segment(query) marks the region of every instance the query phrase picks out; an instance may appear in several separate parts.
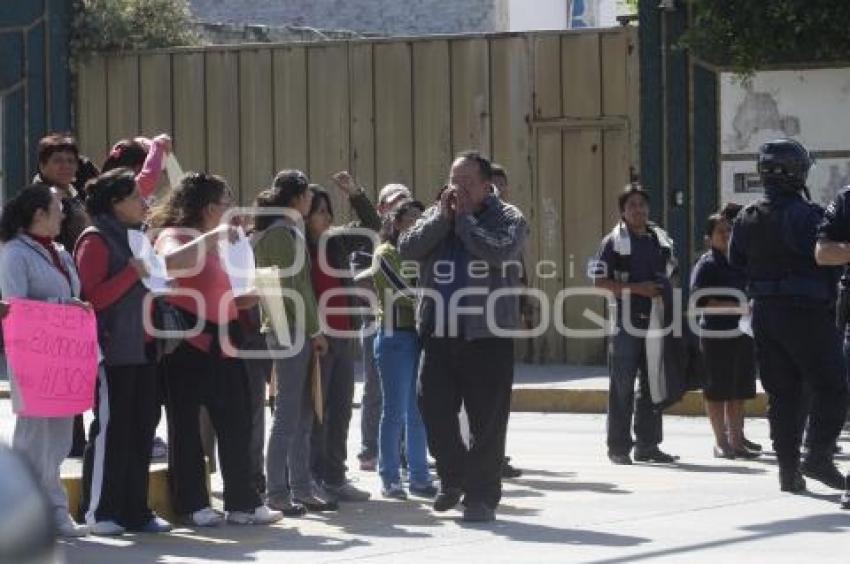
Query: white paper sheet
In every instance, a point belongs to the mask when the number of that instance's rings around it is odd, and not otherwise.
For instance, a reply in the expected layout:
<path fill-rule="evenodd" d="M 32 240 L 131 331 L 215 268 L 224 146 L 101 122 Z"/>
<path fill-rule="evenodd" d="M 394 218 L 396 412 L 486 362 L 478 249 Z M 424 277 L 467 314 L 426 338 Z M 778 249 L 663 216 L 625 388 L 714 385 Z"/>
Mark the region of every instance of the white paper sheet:
<path fill-rule="evenodd" d="M 170 189 L 174 189 L 178 186 L 185 174 L 175 156 L 173 152 L 168 154 L 164 160 L 164 165 L 169 181 Z"/>
<path fill-rule="evenodd" d="M 261 302 L 261 306 L 270 319 L 275 336 L 281 345 L 288 348 L 292 346 L 287 317 L 280 290 L 279 267 L 256 268 L 256 286 Z"/>
<path fill-rule="evenodd" d="M 144 262 L 150 275 L 142 279 L 142 283 L 151 291 L 157 293 L 164 293 L 170 290 L 170 280 L 168 276 L 164 259 L 156 253 L 147 237 L 141 231 L 135 230 L 128 230 L 128 242 L 134 257 Z"/>
<path fill-rule="evenodd" d="M 256 267 L 253 249 L 242 227 L 238 227 L 239 238 L 235 244 L 227 240 L 220 241 L 220 255 L 223 265 L 229 276 L 234 296 L 238 297 L 250 293 L 255 290 L 256 280 Z"/>
<path fill-rule="evenodd" d="M 753 337 L 752 320 L 751 314 L 748 313 L 740 317 L 738 325 L 738 329 L 743 333 L 747 335 L 752 338 Z"/>

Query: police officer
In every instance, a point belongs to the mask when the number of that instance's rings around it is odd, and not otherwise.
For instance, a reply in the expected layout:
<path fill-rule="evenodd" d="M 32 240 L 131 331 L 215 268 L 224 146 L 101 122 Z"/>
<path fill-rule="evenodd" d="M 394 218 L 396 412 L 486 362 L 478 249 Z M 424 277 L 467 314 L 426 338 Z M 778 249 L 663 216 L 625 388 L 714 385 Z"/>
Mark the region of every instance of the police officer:
<path fill-rule="evenodd" d="M 833 312 L 836 284 L 835 269 L 817 266 L 814 254 L 817 229 L 823 218 L 823 209 L 802 196 L 808 193 L 805 183 L 812 161 L 804 146 L 790 139 L 777 139 L 761 146 L 758 159 L 758 171 L 765 189 L 765 197 L 745 208 L 735 221 L 730 244 L 730 263 L 744 269 L 747 275 L 747 291 L 753 302 L 752 320 L 758 363 L 763 385 L 769 396 L 768 414 L 773 442 L 779 465 L 781 491 L 797 492 L 805 491 L 804 475 L 836 489 L 844 489 L 844 477 L 833 464 L 833 449 L 844 422 L 847 405 L 847 386 L 840 337 L 834 323 Z M 803 406 L 801 398 L 804 383 L 808 385 L 813 396 L 810 417 L 810 448 L 800 465 L 801 428 L 798 415 Z"/>
<path fill-rule="evenodd" d="M 818 231 L 818 240 L 815 251 L 815 257 L 818 264 L 826 266 L 845 266 L 838 303 L 837 324 L 839 330 L 844 332 L 844 350 L 845 360 L 850 359 L 850 326 L 847 322 L 850 314 L 850 185 L 840 191 L 833 202 L 826 209 L 825 218 Z M 850 510 L 850 476 L 848 476 L 845 485 L 845 490 L 842 500 L 842 507 Z"/>

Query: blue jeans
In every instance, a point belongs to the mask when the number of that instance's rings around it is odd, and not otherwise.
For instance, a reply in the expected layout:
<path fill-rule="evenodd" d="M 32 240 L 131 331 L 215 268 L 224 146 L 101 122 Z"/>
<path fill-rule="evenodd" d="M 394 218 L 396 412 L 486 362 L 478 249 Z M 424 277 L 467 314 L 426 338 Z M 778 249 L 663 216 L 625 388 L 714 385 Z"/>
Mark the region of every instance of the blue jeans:
<path fill-rule="evenodd" d="M 642 450 L 653 450 L 662 440 L 662 425 L 661 412 L 653 405 L 650 394 L 646 363 L 645 340 L 642 336 L 631 335 L 620 326 L 617 334 L 610 337 L 608 359 L 610 375 L 607 421 L 607 443 L 609 454 L 628 454 L 634 444 L 630 429 L 634 413 L 634 429 L 637 441 L 637 447 Z M 635 394 L 635 378 L 638 378 L 638 390 Z"/>
<path fill-rule="evenodd" d="M 414 331 L 395 330 L 391 335 L 379 332 L 375 339 L 375 355 L 383 396 L 383 405 L 379 429 L 379 473 L 385 486 L 400 483 L 400 446 L 403 427 L 406 433 L 405 440 L 411 485 L 422 486 L 431 483 L 427 462 L 427 440 L 425 428 L 417 403 L 416 387 L 420 349 L 419 339 Z"/>

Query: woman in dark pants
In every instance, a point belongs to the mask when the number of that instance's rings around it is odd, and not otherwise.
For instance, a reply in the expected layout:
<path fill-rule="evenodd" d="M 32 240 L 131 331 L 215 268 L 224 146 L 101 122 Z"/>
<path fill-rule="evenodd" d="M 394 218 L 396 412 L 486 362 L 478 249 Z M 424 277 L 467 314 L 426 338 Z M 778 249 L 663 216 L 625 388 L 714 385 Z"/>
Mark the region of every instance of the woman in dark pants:
<path fill-rule="evenodd" d="M 311 443 L 312 467 L 314 476 L 329 496 L 339 501 L 364 501 L 369 499 L 370 494 L 353 486 L 346 478 L 347 442 L 354 390 L 354 337 L 329 334 L 328 338 L 329 352 L 321 358 L 322 381 L 325 412 L 323 422 L 314 426 Z M 351 287 L 353 283 L 351 278 L 340 277 L 322 265 L 327 265 L 336 270 L 350 271 L 349 257 L 361 245 L 369 242 L 368 238 L 345 232 L 345 228 L 332 228 L 334 216 L 329 195 L 318 185 L 310 185 L 313 195 L 310 210 L 306 218 L 307 239 L 311 260 L 311 275 L 314 292 L 320 305 L 319 316 L 324 327 L 356 336 L 356 322 L 350 315 L 328 314 L 321 305 L 323 295 Z M 355 189 L 353 179 L 343 171 L 334 177 L 336 185 L 347 195 L 361 222 L 351 227 L 362 227 L 375 231 L 381 226 L 374 207 L 362 191 Z M 327 300 L 326 308 L 352 307 L 349 296 L 337 295 Z M 327 245 L 320 245 L 322 237 L 327 237 Z"/>
<path fill-rule="evenodd" d="M 143 312 L 148 291 L 141 282 L 148 274 L 144 263 L 134 257 L 129 245 L 128 230 L 140 228 L 147 210 L 131 169 L 115 169 L 88 184 L 86 206 L 94 224 L 79 237 L 75 251 L 75 258 L 80 275 L 83 297 L 91 303 L 97 315 L 99 340 L 104 359 L 97 383 L 94 412 L 95 416 L 84 458 L 83 475 L 83 509 L 92 534 L 118 535 L 128 530 L 151 532 L 168 532 L 171 525 L 153 514 L 147 505 L 148 491 L 149 446 L 154 436 L 157 387 L 153 342 L 145 335 Z"/>
<path fill-rule="evenodd" d="M 253 295 L 234 297 L 229 276 L 219 252 L 219 243 L 225 238 L 235 240 L 233 227 L 221 223 L 232 202 L 231 192 L 222 178 L 202 173 L 190 173 L 153 214 L 151 226 L 162 229 L 154 247 L 164 257 L 168 271 L 182 291 L 168 296 L 168 300 L 185 318 L 190 328 L 199 324 L 204 328 L 199 335 L 186 337 L 176 350 L 164 358 L 162 366 L 166 379 L 170 444 L 169 453 L 169 474 L 175 508 L 196 526 L 212 526 L 222 522 L 222 516 L 212 509 L 207 488 L 199 424 L 199 410 L 202 405 L 206 407 L 216 433 L 224 482 L 224 503 L 228 522 L 236 524 L 270 524 L 283 516 L 262 503 L 251 471 L 250 456 L 251 426 L 248 381 L 243 360 L 229 356 L 222 342 L 222 336 L 239 346 L 238 309 L 254 307 L 259 300 Z"/>
<path fill-rule="evenodd" d="M 707 379 L 704 390 L 705 407 L 715 436 L 714 456 L 718 458 L 755 458 L 759 453 L 748 448 L 743 435 L 744 402 L 755 397 L 755 361 L 753 339 L 738 329 L 740 315 L 732 313 L 722 314 L 719 310 L 717 314 L 703 314 L 699 320 L 700 349 L 706 370 Z M 715 289 L 720 291 L 715 297 L 709 293 L 697 301 L 697 307 L 709 309 L 740 309 L 740 301 L 721 291 L 738 290 L 743 294 L 746 282 L 744 273 L 730 265 L 726 257 L 731 226 L 721 213 L 710 215 L 707 221 L 705 235 L 710 248 L 697 262 L 692 273 L 691 293 Z M 706 331 L 725 331 L 729 336 L 709 336 Z"/>

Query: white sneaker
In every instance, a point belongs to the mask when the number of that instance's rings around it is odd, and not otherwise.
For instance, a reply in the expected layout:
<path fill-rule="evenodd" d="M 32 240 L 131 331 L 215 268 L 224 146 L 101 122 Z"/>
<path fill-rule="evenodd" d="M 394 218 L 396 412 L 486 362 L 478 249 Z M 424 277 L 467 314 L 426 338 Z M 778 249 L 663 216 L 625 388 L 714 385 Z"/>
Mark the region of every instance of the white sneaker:
<path fill-rule="evenodd" d="M 228 513 L 227 519 L 228 523 L 240 525 L 265 525 L 274 523 L 281 520 L 283 517 L 282 511 L 272 510 L 266 505 L 261 505 L 252 512 L 233 511 Z"/>
<path fill-rule="evenodd" d="M 67 513 L 63 516 L 58 518 L 56 524 L 56 531 L 59 536 L 67 538 L 77 538 L 86 536 L 89 532 L 88 526 L 77 524 Z"/>
<path fill-rule="evenodd" d="M 220 525 L 223 521 L 222 515 L 208 506 L 191 514 L 190 522 L 196 526 L 201 527 L 211 527 Z"/>
<path fill-rule="evenodd" d="M 120 536 L 126 532 L 125 528 L 113 521 L 109 520 L 104 521 L 88 522 L 87 525 L 91 534 L 99 536 Z"/>

